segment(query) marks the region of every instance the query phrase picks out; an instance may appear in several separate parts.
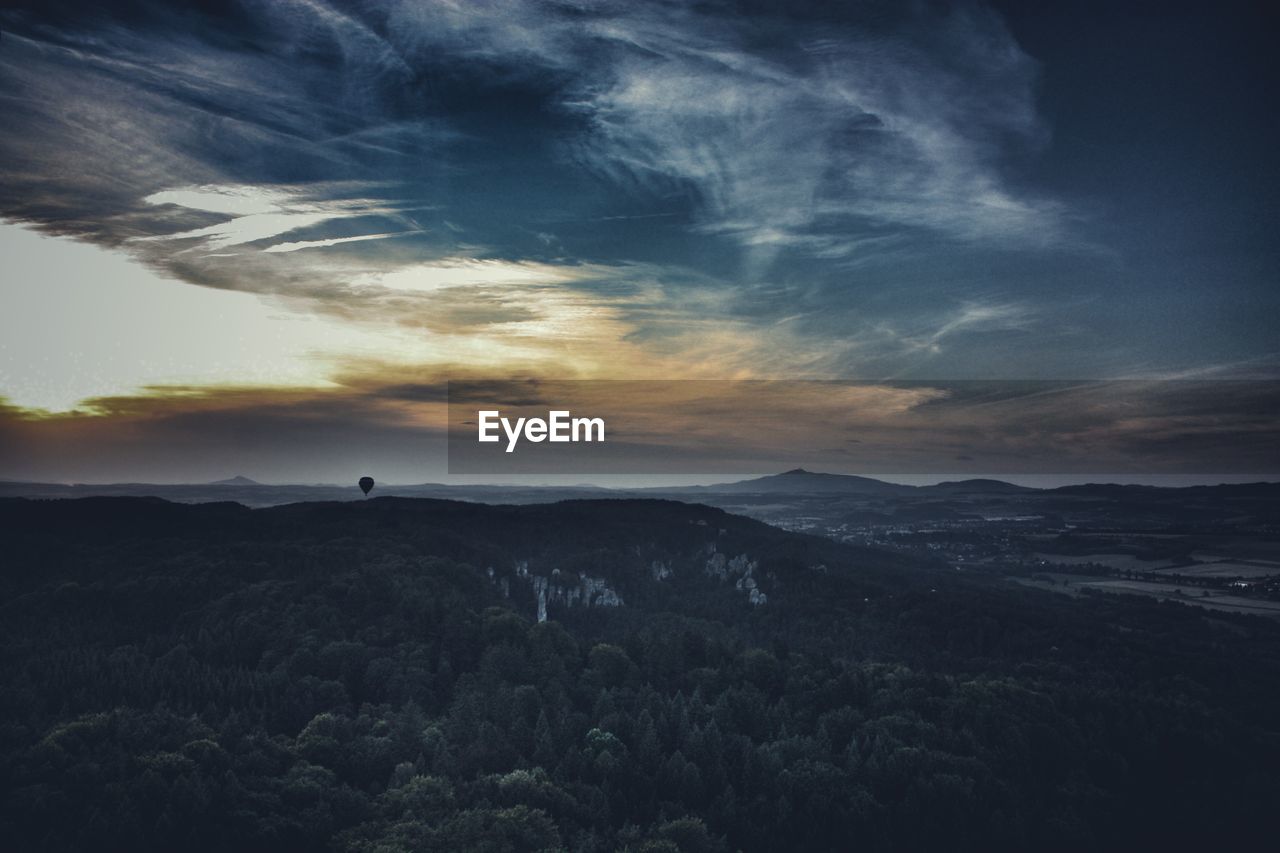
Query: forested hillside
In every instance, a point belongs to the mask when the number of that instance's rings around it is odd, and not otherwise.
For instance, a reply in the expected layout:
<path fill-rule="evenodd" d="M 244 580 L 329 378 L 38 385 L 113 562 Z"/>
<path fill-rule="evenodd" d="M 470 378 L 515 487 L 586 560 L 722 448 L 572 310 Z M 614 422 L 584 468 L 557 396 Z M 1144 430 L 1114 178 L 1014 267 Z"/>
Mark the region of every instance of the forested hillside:
<path fill-rule="evenodd" d="M 4 847 L 16 850 L 690 851 L 893 850 L 1271 849 L 1280 819 L 1280 629 L 1271 621 L 1111 596 L 1071 599 L 897 555 L 792 534 L 706 507 L 658 501 L 582 501 L 518 507 L 400 499 L 248 509 L 235 504 L 177 505 L 158 500 L 98 498 L 69 501 L 0 501 L 4 555 L 0 591 L 0 777 Z"/>

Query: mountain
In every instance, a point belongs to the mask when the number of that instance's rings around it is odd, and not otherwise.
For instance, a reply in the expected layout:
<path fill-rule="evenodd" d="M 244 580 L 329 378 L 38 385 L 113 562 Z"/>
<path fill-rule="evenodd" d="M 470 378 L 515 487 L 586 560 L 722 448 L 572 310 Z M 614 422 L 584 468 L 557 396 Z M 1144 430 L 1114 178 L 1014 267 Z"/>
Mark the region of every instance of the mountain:
<path fill-rule="evenodd" d="M 231 478 L 211 482 L 207 485 L 220 486 L 259 486 L 263 484 L 241 475 L 237 475 Z"/>
<path fill-rule="evenodd" d="M 1200 498 L 1273 500 L 1280 499 L 1280 482 L 1259 481 L 1250 483 L 1230 483 L 1173 487 L 1135 484 L 1096 483 L 1063 486 L 1045 491 L 1045 494 L 1099 498 L 1111 500 L 1139 499 L 1169 501 Z"/>
<path fill-rule="evenodd" d="M 882 496 L 898 496 L 916 494 L 917 487 L 895 484 L 860 476 L 812 472 L 799 468 L 778 474 L 742 481 L 704 486 L 694 486 L 677 489 L 648 489 L 670 494 L 783 494 L 788 495 L 811 494 L 828 494 Z"/>
<path fill-rule="evenodd" d="M 152 498 L 102 498 L 67 501 L 0 501 L 0 532 L 22 542 L 32 531 L 65 529 L 71 539 L 91 548 L 178 538 L 202 549 L 224 541 L 240 541 L 251 547 L 299 535 L 351 542 L 406 538 L 427 553 L 485 568 L 488 578 L 532 617 L 559 613 L 560 606 L 591 605 L 599 598 L 653 603 L 675 590 L 702 595 L 708 577 L 716 590 L 728 581 L 733 591 L 728 597 L 742 606 L 763 604 L 814 565 L 841 560 L 856 560 L 863 570 L 900 583 L 899 571 L 944 568 L 942 564 L 780 531 L 760 522 L 701 505 L 659 500 L 578 500 L 527 505 L 490 505 L 456 501 L 386 497 L 360 501 L 292 504 L 252 510 L 235 503 L 179 504 Z M 93 578 L 73 573 L 65 578 L 89 581 Z"/>
<path fill-rule="evenodd" d="M 1014 495 L 1034 493 L 1042 491 L 1033 487 L 1022 486 L 992 479 L 975 478 L 958 481 L 946 481 L 924 487 L 920 490 L 938 494 L 999 495 Z"/>

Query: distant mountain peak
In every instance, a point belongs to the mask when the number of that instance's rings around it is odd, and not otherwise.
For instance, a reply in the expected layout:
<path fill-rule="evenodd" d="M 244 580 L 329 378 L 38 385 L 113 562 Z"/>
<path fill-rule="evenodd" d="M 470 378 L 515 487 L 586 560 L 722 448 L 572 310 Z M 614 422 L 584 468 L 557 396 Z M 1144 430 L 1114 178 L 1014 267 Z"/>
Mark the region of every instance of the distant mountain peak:
<path fill-rule="evenodd" d="M 232 478 L 214 481 L 208 485 L 249 486 L 258 486 L 263 484 L 242 475 L 237 475 Z"/>
<path fill-rule="evenodd" d="M 991 478 L 970 478 L 962 480 L 940 482 L 925 488 L 940 493 L 967 493 L 1010 494 L 1032 492 L 1036 491 L 1034 487 L 1022 486 Z"/>
<path fill-rule="evenodd" d="M 770 493 L 791 494 L 833 494 L 837 493 L 891 495 L 916 494 L 916 487 L 901 485 L 855 475 L 815 472 L 802 468 L 796 468 L 784 472 L 753 479 L 707 486 L 691 487 L 687 492 L 719 494 L 727 493 L 758 494 Z"/>

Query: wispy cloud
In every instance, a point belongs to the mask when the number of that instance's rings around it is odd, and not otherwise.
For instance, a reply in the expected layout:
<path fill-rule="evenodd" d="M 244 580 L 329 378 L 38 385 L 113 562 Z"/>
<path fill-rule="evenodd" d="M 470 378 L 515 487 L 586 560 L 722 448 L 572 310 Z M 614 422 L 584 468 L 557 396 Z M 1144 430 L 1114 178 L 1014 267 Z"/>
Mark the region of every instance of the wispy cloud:
<path fill-rule="evenodd" d="M 461 134 L 448 113 L 410 106 L 415 76 L 467 61 L 476 75 L 531 81 L 551 106 L 581 119 L 583 132 L 562 137 L 563 153 L 611 180 L 662 192 L 684 185 L 696 195 L 698 230 L 726 235 L 765 254 L 789 246 L 829 255 L 862 251 L 868 228 L 917 228 L 955 239 L 1043 244 L 1064 237 L 1063 206 L 1018 187 L 1000 169 L 1007 148 L 1034 146 L 1046 133 L 1034 107 L 1035 63 L 1021 51 L 995 15 L 970 6 L 941 11 L 915 6 L 885 16 L 808 22 L 765 14 L 740 14 L 729 4 L 696 7 L 676 2 L 621 4 L 600 2 L 374 3 L 343 10 L 319 0 L 250 4 L 242 20 L 210 22 L 271 50 L 237 51 L 229 42 L 111 27 L 56 35 L 32 27 L 16 36 L 5 71 L 18 82 L 28 109 L 75 132 L 75 116 L 112 109 L 133 126 L 100 121 L 100 142 L 126 147 L 145 134 L 150 150 L 187 158 L 133 163 L 133 186 L 165 182 L 164 194 L 196 173 L 227 173 L 232 150 L 254 151 L 267 171 L 360 173 L 359 146 L 383 147 L 380 166 Z M 72 94 L 67 88 L 87 70 L 111 88 Z M 40 106 L 55 101 L 63 107 L 57 117 Z M 40 76 L 18 64 L 35 59 Z M 84 107 L 66 112 L 68 99 Z"/>
<path fill-rule="evenodd" d="M 918 228 L 959 240 L 1043 245 L 1066 237 L 1064 206 L 1019 187 L 1000 170 L 1009 147 L 1035 147 L 1047 134 L 1033 103 L 1037 65 L 1020 49 L 997 16 L 976 6 L 937 8 L 911 5 L 894 12 L 811 22 L 769 14 L 737 14 L 732 4 L 701 6 L 670 2 L 640 4 L 511 2 L 479 4 L 401 4 L 391 16 L 409 50 L 438 50 L 524 69 L 543 68 L 562 79 L 560 105 L 586 119 L 591 132 L 575 142 L 578 157 L 611 178 L 643 185 L 685 185 L 697 194 L 701 230 L 725 234 L 768 252 L 789 245 L 828 253 L 854 251 L 856 236 L 871 226 Z"/>
<path fill-rule="evenodd" d="M 1035 312 L 1026 305 L 1010 303 L 966 302 L 945 316 L 930 330 L 920 333 L 901 336 L 901 342 L 909 352 L 923 351 L 932 354 L 941 353 L 946 339 L 965 333 L 996 331 L 1020 331 L 1028 329 L 1035 321 Z"/>
<path fill-rule="evenodd" d="M 284 242 L 274 244 L 262 250 L 266 253 L 283 253 L 314 248 L 325 248 L 341 244 L 385 239 L 410 235 L 417 232 L 408 231 L 377 234 L 370 234 L 347 237 L 328 238 L 319 240 Z"/>
<path fill-rule="evenodd" d="M 253 186 L 219 186 L 218 185 L 160 191 L 143 198 L 144 203 L 158 206 L 171 205 L 192 210 L 228 215 L 232 218 L 199 228 L 132 239 L 151 241 L 171 241 L 194 240 L 209 249 L 219 249 L 267 240 L 290 232 L 343 220 L 398 216 L 400 212 L 396 207 L 370 199 L 316 198 L 316 187 L 303 191 L 293 188 Z M 264 252 L 281 252 L 389 237 L 399 234 L 366 234 L 286 243 L 275 243 L 261 247 Z"/>

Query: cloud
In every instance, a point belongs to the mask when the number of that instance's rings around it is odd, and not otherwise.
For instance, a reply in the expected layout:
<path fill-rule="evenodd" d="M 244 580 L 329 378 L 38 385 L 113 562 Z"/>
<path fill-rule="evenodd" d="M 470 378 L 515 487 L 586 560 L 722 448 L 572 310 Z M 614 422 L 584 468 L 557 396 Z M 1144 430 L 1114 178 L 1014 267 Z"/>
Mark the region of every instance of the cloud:
<path fill-rule="evenodd" d="M 1041 245 L 1064 236 L 1062 205 L 1020 190 L 1001 174 L 1002 152 L 1010 144 L 1034 145 L 1045 134 L 1034 108 L 1035 63 L 1018 48 L 997 17 L 968 6 L 933 13 L 916 6 L 890 29 L 873 32 L 855 27 L 781 26 L 779 20 L 677 14 L 669 7 L 643 6 L 625 20 L 598 26 L 599 35 L 612 41 L 618 58 L 597 82 L 586 82 L 574 105 L 589 118 L 597 135 L 585 144 L 589 157 L 602 168 L 629 172 L 639 180 L 662 178 L 686 183 L 696 189 L 703 207 L 701 228 L 767 249 L 792 245 L 830 254 L 857 251 L 856 237 L 875 227 L 922 229 L 959 240 Z"/>
<path fill-rule="evenodd" d="M 416 232 L 394 232 L 390 233 L 358 235 L 349 237 L 328 238 L 319 240 L 285 242 L 274 244 L 262 250 L 266 253 L 282 253 L 314 248 L 323 248 L 348 243 L 387 239 L 412 234 Z"/>
<path fill-rule="evenodd" d="M 270 186 L 210 186 L 166 190 L 146 196 L 142 201 L 147 205 L 172 206 L 216 214 L 230 215 L 232 218 L 199 228 L 132 239 L 146 241 L 199 241 L 205 249 L 219 249 L 267 240 L 288 233 L 336 221 L 374 217 L 396 217 L 399 213 L 397 208 L 371 199 L 317 198 L 317 193 L 327 189 L 323 185 L 303 191 L 295 188 Z M 286 252 L 307 248 L 384 238 L 412 232 L 393 234 L 369 234 L 272 244 L 262 247 L 263 252 Z"/>
<path fill-rule="evenodd" d="M 733 4 L 500 2 L 480 4 L 397 4 L 388 19 L 411 52 L 439 51 L 502 66 L 511 73 L 530 75 L 542 68 L 559 82 L 558 103 L 587 122 L 590 132 L 576 141 L 576 153 L 584 163 L 623 183 L 685 185 L 698 196 L 700 228 L 767 251 L 790 245 L 830 255 L 856 252 L 859 235 L 875 227 L 923 229 L 958 240 L 1042 245 L 1065 237 L 1063 205 L 1020 189 L 1002 173 L 1000 164 L 1009 148 L 1037 146 L 1047 133 L 1035 110 L 1036 64 L 1018 46 L 997 16 L 977 6 L 939 7 L 912 6 L 838 21 L 746 11 Z"/>
<path fill-rule="evenodd" d="M 251 2 L 191 10 L 142 1 L 133 15 L 91 4 L 1 14 L 0 69 L 7 119 L 0 141 L 0 218 L 123 251 L 164 281 L 255 294 L 265 311 L 352 329 L 329 349 L 306 354 L 307 374 L 339 370 L 383 347 L 388 361 L 469 364 L 494 371 L 540 369 L 567 375 L 836 376 L 869 369 L 891 374 L 913 360 L 961 348 L 974 338 L 1025 329 L 1035 311 L 1019 298 L 960 294 L 923 305 L 883 264 L 948 245 L 1027 248 L 1067 239 L 1066 209 L 1019 186 L 1003 168 L 1009 154 L 1035 150 L 1046 134 L 1034 104 L 1036 69 L 992 12 L 911 5 L 877 14 L 804 7 L 786 16 L 751 4 L 526 0 L 335 3 Z"/>
<path fill-rule="evenodd" d="M 268 480 L 291 482 L 351 482 L 370 471 L 386 482 L 428 479 L 441 473 L 443 443 L 428 406 L 409 407 L 339 388 L 319 393 L 314 388 L 270 389 L 219 387 L 176 388 L 167 386 L 142 389 L 138 396 L 92 399 L 79 411 L 35 417 L 25 410 L 0 407 L 0 469 L 9 477 L 74 482 L 197 482 L 215 479 L 239 465 Z"/>
<path fill-rule="evenodd" d="M 1006 152 L 1037 145 L 1046 133 L 1033 105 L 1037 66 L 1018 47 L 997 16 L 974 5 L 947 9 L 912 6 L 889 14 L 835 21 L 746 11 L 731 4 L 572 2 L 384 2 L 343 10 L 318 0 L 248 4 L 242 17 L 209 20 L 207 38 L 165 30 L 166 14 L 157 5 L 152 30 L 112 25 L 58 30 L 19 26 L 5 50 L 4 75 L 16 84 L 29 124 L 61 125 L 68 135 L 42 157 L 26 149 L 23 160 L 58 158 L 77 176 L 103 157 L 76 141 L 114 148 L 133 174 L 125 176 L 144 201 L 195 201 L 197 193 L 177 189 L 197 174 L 284 181 L 286 173 L 309 181 L 355 177 L 370 170 L 400 176 L 414 159 L 445 153 L 456 168 L 469 169 L 475 132 L 414 82 L 422 75 L 436 75 L 447 98 L 474 83 L 534 98 L 573 122 L 559 134 L 560 155 L 623 188 L 664 195 L 683 187 L 694 195 L 697 231 L 729 238 L 765 256 L 789 247 L 831 258 L 866 252 L 878 229 L 920 229 L 953 239 L 1041 245 L 1064 237 L 1063 206 L 1021 189 L 1001 172 Z M 315 225 L 343 210 L 309 210 L 278 197 L 274 208 L 241 211 L 234 232 L 214 225 L 177 234 L 230 245 L 276 235 L 285 225 Z M 102 81 L 81 89 L 86 72 Z M 85 160 L 71 168 L 70 146 Z M 136 157 L 140 139 L 151 156 Z"/>
<path fill-rule="evenodd" d="M 555 404 L 605 417 L 614 436 L 627 436 L 618 461 L 630 472 L 648 472 L 676 459 L 685 471 L 768 470 L 789 459 L 817 468 L 892 474 L 979 471 L 998 474 L 1267 473 L 1280 464 L 1274 412 L 1280 383 L 1195 381 L 1082 383 L 901 382 L 864 384 L 783 382 L 554 382 L 534 378 L 494 383 L 463 367 L 457 374 L 479 378 L 464 395 L 472 404 L 539 413 Z M 341 376 L 331 389 L 155 386 L 137 394 L 94 398 L 76 412 L 42 413 L 0 402 L 0 468 L 7 477 L 98 481 L 211 480 L 230 470 L 246 470 L 265 479 L 287 482 L 348 481 L 366 472 L 389 482 L 432 479 L 444 473 L 445 425 L 475 419 L 466 409 L 448 413 L 444 370 L 439 374 L 372 366 Z M 850 427 L 858 429 L 859 443 L 842 440 Z"/>
<path fill-rule="evenodd" d="M 1035 312 L 1026 305 L 994 302 L 965 302 L 946 316 L 931 331 L 904 336 L 901 341 L 909 352 L 922 351 L 932 354 L 941 353 L 944 340 L 964 333 L 999 331 L 1022 331 L 1027 329 L 1035 322 Z"/>
<path fill-rule="evenodd" d="M 430 263 L 404 267 L 384 273 L 367 274 L 356 279 L 353 283 L 358 286 L 382 287 L 397 290 L 427 292 L 468 285 L 518 285 L 562 283 L 586 277 L 590 271 L 574 267 L 525 262 L 512 262 L 493 259 L 457 258 Z"/>

